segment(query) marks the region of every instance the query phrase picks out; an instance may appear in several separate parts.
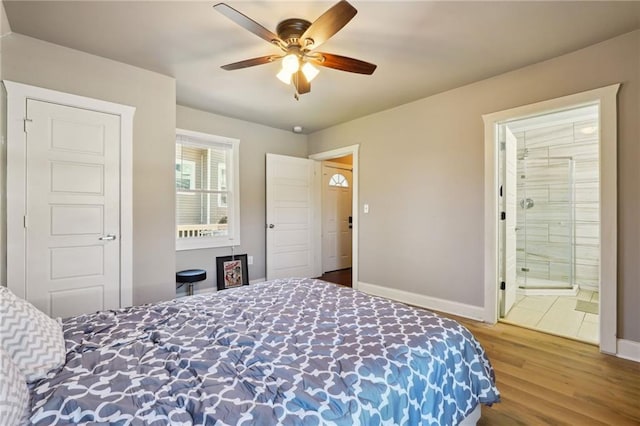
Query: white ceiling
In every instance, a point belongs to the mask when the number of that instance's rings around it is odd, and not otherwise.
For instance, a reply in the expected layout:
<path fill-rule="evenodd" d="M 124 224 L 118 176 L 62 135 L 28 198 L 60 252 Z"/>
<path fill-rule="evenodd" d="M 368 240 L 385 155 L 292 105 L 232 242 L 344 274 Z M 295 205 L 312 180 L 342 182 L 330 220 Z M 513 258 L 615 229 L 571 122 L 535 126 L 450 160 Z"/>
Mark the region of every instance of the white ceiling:
<path fill-rule="evenodd" d="M 323 68 L 312 84 L 311 92 L 294 101 L 292 88 L 275 79 L 280 65 L 275 63 L 234 71 L 223 71 L 220 65 L 279 52 L 276 48 L 240 27 L 212 8 L 216 1 L 5 1 L 5 7 L 12 31 L 176 77 L 178 104 L 288 130 L 298 124 L 308 133 L 570 52 L 633 30 L 640 28 L 640 2 L 609 1 L 461 2 L 437 1 L 349 1 L 359 12 L 342 30 L 318 50 L 364 60 L 379 65 L 372 77 Z M 243 1 L 227 0 L 229 4 L 272 31 L 282 19 L 297 17 L 313 21 L 335 3 L 331 1 Z"/>

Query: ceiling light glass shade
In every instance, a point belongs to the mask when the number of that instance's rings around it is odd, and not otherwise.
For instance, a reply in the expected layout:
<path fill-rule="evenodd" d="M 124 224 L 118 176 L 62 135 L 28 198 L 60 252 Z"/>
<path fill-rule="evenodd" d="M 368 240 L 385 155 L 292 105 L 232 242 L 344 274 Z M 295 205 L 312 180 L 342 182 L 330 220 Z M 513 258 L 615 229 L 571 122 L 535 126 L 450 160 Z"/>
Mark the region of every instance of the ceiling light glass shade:
<path fill-rule="evenodd" d="M 311 82 L 319 73 L 319 70 L 310 63 L 306 62 L 302 67 L 302 71 L 306 78 L 307 82 Z"/>
<path fill-rule="evenodd" d="M 289 72 L 283 68 L 277 75 L 277 78 L 281 81 L 286 84 L 291 84 L 292 73 Z"/>
<path fill-rule="evenodd" d="M 293 54 L 288 54 L 283 58 L 282 63 L 282 69 L 287 71 L 290 75 L 298 71 L 299 67 L 299 59 L 297 55 Z"/>

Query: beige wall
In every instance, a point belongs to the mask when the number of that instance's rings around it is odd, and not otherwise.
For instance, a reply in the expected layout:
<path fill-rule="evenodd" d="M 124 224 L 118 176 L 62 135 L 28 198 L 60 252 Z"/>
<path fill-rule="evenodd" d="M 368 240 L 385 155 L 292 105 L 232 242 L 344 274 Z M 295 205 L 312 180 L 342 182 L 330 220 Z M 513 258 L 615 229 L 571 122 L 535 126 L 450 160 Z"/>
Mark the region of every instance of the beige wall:
<path fill-rule="evenodd" d="M 2 50 L 2 74 L 5 79 L 55 90 L 128 105 L 136 107 L 133 138 L 133 300 L 136 304 L 173 298 L 175 294 L 175 243 L 173 230 L 175 221 L 174 200 L 175 98 L 175 80 L 169 77 L 103 58 L 17 34 L 11 34 L 3 39 Z"/>
<path fill-rule="evenodd" d="M 640 220 L 640 181 L 638 173 L 640 157 L 640 31 L 636 31 L 579 51 L 333 127 L 309 136 L 309 152 L 316 153 L 360 142 L 360 204 L 370 204 L 370 214 L 360 214 L 360 281 L 477 306 L 483 306 L 484 148 L 482 114 L 489 113 L 621 82 L 622 87 L 619 93 L 618 158 L 619 227 L 618 238 L 618 337 L 640 342 Z"/>
<path fill-rule="evenodd" d="M 241 246 L 234 248 L 236 254 L 245 253 L 254 257 L 254 264 L 249 266 L 249 275 L 251 280 L 266 277 L 265 254 L 265 208 L 265 153 L 271 153 L 301 157 L 307 157 L 307 136 L 240 120 L 230 118 L 182 106 L 177 106 L 177 120 L 176 124 L 178 128 L 238 139 L 240 140 L 240 201 L 241 223 Z M 178 251 L 176 255 L 176 270 L 192 268 L 206 269 L 208 273 L 206 282 L 199 285 L 196 290 L 215 287 L 215 256 L 231 255 L 231 248 L 209 249 Z"/>

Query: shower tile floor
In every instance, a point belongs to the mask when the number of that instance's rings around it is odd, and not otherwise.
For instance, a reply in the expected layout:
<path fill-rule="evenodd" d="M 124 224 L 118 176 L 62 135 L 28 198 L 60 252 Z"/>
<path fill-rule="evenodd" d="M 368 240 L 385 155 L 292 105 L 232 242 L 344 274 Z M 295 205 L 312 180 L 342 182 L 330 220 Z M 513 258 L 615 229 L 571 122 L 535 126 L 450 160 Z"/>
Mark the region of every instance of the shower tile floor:
<path fill-rule="evenodd" d="M 577 299 L 599 303 L 599 292 L 580 290 L 577 296 L 526 296 L 518 295 L 516 302 L 506 317 L 502 319 L 503 321 L 560 336 L 567 337 L 595 344 L 599 344 L 599 315 L 575 310 Z"/>

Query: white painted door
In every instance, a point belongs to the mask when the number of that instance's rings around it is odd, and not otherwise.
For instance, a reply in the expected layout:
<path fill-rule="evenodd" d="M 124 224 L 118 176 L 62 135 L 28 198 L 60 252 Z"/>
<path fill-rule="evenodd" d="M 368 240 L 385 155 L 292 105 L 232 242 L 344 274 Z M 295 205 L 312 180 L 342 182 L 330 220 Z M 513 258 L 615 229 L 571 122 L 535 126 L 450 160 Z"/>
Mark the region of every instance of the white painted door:
<path fill-rule="evenodd" d="M 64 317 L 106 309 L 118 308 L 120 304 L 120 266 L 119 262 L 120 240 L 120 181 L 120 116 L 28 99 L 27 103 L 26 234 L 26 298 L 44 312 L 53 317 Z"/>
<path fill-rule="evenodd" d="M 323 214 L 322 233 L 323 272 L 333 271 L 351 267 L 352 239 L 351 221 L 352 213 L 352 172 L 349 165 L 325 162 L 323 163 L 322 182 L 323 189 L 322 210 Z"/>
<path fill-rule="evenodd" d="M 318 226 L 316 208 L 320 208 L 316 180 L 316 162 L 308 159 L 271 154 L 266 155 L 266 220 L 267 224 L 266 235 L 266 263 L 267 279 L 294 277 L 314 277 L 320 275 L 319 258 L 317 251 Z"/>
<path fill-rule="evenodd" d="M 517 181 L 516 177 L 517 169 L 517 140 L 507 126 L 504 126 L 505 132 L 505 175 L 503 180 L 505 221 L 504 263 L 504 272 L 505 288 L 502 300 L 503 300 L 502 316 L 506 316 L 515 303 L 518 284 L 517 285 L 516 262 L 516 217 L 517 213 L 516 204 Z"/>

